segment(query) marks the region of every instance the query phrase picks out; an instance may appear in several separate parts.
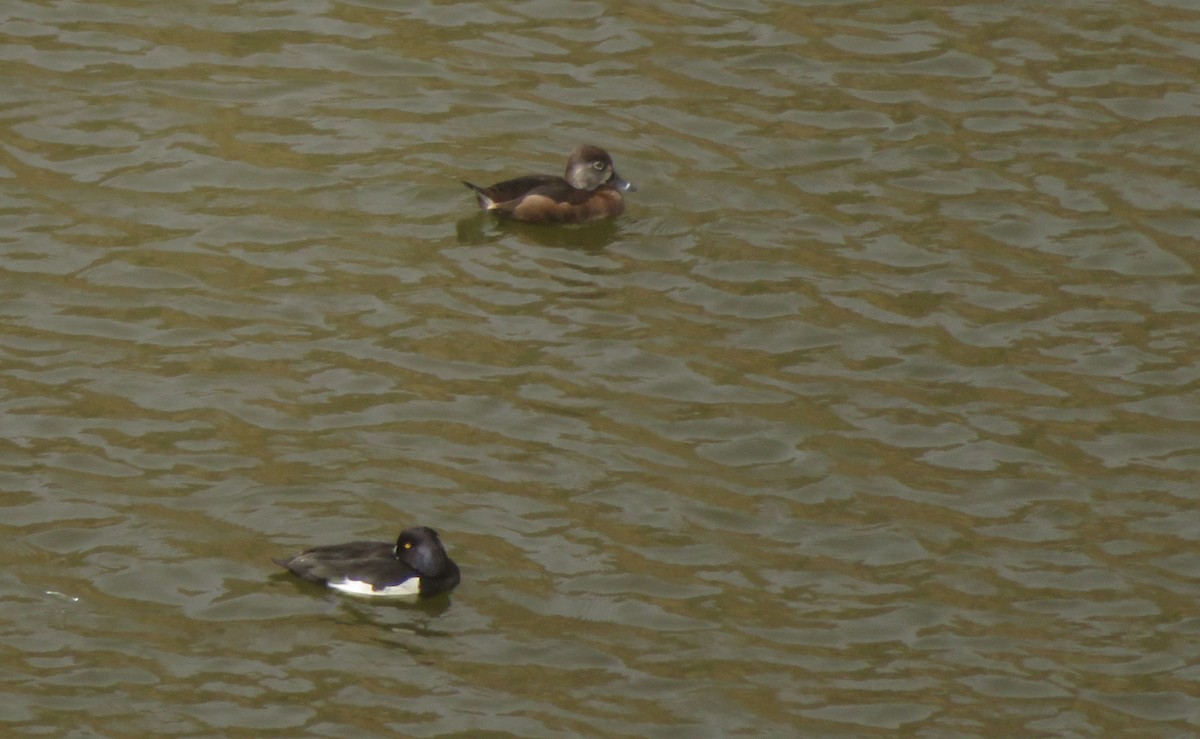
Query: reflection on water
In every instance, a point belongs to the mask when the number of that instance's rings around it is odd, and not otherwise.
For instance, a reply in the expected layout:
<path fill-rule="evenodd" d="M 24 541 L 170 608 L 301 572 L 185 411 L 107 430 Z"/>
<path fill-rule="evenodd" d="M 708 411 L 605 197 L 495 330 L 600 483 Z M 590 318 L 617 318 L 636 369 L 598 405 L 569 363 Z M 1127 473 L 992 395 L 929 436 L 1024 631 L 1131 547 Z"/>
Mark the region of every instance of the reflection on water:
<path fill-rule="evenodd" d="M 557 3 L 125 5 L 15 2 L 1 19 L 1 84 L 0 467 L 5 523 L 0 640 L 8 657 L 5 723 L 13 734 L 427 735 L 485 730 L 514 736 L 1016 735 L 1190 734 L 1196 731 L 1194 620 L 1197 335 L 1196 90 L 1195 10 L 1184 5 L 1076 6 L 739 3 Z M 437 527 L 464 574 L 453 598 L 409 606 L 357 602 L 277 576 L 268 557 L 323 542 L 386 535 L 414 522 Z M 639 189 L 618 221 L 568 229 L 502 222 L 478 212 L 460 178 L 523 167 L 553 172 L 581 140 L 607 147 Z"/>
<path fill-rule="evenodd" d="M 626 234 L 622 237 L 622 226 L 614 220 L 578 225 L 529 224 L 510 220 L 502 220 L 488 214 L 481 212 L 471 217 L 459 219 L 456 224 L 457 241 L 461 244 L 503 243 L 506 239 L 515 238 L 524 243 L 532 243 L 547 247 L 582 251 L 591 254 L 600 254 L 606 248 L 632 235 L 632 229 L 626 228 Z"/>

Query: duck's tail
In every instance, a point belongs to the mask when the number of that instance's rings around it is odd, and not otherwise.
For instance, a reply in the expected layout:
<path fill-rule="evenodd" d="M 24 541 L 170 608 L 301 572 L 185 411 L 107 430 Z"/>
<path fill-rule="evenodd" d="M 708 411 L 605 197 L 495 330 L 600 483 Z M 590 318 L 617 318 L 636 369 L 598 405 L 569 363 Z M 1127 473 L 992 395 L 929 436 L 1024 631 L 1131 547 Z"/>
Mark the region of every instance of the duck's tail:
<path fill-rule="evenodd" d="M 485 189 L 466 181 L 461 181 L 464 185 L 475 193 L 479 207 L 485 211 L 493 209 L 496 204 L 494 200 L 486 194 Z"/>

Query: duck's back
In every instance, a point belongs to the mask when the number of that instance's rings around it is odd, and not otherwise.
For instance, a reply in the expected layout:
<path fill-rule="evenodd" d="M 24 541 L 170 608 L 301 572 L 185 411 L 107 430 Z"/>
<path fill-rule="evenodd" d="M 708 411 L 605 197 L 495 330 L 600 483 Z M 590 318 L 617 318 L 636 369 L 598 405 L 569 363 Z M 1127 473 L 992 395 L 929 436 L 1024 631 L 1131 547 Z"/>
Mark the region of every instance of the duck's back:
<path fill-rule="evenodd" d="M 343 580 L 352 575 L 354 579 L 373 582 L 378 579 L 395 580 L 413 574 L 412 569 L 395 558 L 393 545 L 387 542 L 365 541 L 356 541 L 342 544 L 321 546 L 307 550 L 288 559 L 272 559 L 277 563 L 303 579 L 319 583 Z"/>

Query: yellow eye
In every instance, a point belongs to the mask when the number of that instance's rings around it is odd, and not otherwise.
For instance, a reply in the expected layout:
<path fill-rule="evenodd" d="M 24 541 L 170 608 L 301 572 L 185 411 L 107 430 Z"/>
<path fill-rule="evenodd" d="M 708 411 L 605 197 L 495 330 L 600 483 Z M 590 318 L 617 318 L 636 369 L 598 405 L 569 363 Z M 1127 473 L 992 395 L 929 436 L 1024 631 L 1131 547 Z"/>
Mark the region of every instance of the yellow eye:
<path fill-rule="evenodd" d="M 412 546 L 411 542 L 407 542 L 405 543 L 404 544 L 404 549 L 410 549 L 413 547 Z"/>

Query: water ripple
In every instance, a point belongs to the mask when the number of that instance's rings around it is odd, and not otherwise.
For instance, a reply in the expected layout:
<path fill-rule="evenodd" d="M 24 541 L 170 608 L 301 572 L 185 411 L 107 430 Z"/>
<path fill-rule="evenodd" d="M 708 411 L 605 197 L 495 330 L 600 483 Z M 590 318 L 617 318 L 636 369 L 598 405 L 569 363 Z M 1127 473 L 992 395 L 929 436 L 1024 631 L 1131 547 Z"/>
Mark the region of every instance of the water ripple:
<path fill-rule="evenodd" d="M 0 639 L 13 657 L 8 723 L 23 733 L 442 734 L 697 736 L 896 733 L 1074 735 L 1194 732 L 1194 479 L 1197 468 L 1197 234 L 1195 10 L 1180 4 L 1038 8 L 973 3 L 945 9 L 758 1 L 618 5 L 527 0 L 505 3 L 296 3 L 139 7 L 100 2 L 15 2 L 0 21 L 0 402 L 7 568 L 0 580 Z M 465 573 L 452 600 L 392 607 L 337 599 L 275 570 L 267 557 L 326 541 L 390 537 L 411 521 L 437 526 Z M 457 182 L 561 169 L 565 153 L 584 140 L 606 146 L 638 189 L 620 220 L 599 228 L 547 229 L 492 223 Z"/>

